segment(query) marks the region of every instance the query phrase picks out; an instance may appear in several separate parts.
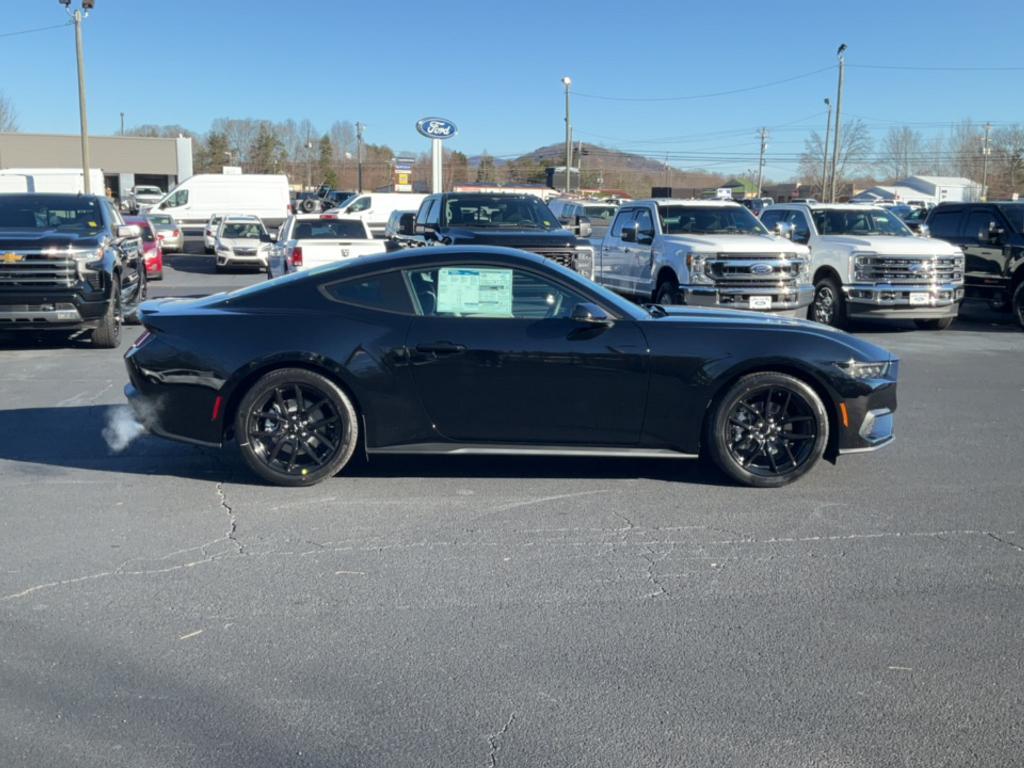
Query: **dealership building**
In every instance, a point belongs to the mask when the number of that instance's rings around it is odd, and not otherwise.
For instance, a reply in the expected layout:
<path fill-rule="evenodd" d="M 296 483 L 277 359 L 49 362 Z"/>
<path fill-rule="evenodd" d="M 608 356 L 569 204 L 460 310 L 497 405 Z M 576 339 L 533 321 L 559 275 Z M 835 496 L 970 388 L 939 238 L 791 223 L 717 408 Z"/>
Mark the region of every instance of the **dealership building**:
<path fill-rule="evenodd" d="M 124 136 L 91 136 L 89 142 L 91 168 L 102 170 L 106 187 L 111 190 L 115 198 L 122 198 L 134 185 L 154 185 L 166 191 L 193 174 L 192 141 L 187 137 L 163 138 Z M 10 168 L 80 168 L 82 163 L 80 135 L 68 135 L 21 133 L 0 133 L 0 170 Z"/>

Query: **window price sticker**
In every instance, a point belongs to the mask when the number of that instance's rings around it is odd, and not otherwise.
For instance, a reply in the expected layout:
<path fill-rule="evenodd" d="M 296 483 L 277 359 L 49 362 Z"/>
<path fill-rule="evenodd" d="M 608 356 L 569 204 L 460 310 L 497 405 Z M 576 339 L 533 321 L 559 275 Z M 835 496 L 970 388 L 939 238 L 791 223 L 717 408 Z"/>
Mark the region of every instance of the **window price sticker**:
<path fill-rule="evenodd" d="M 512 313 L 512 270 L 501 269 L 449 268 L 441 268 L 438 273 L 437 314 L 475 315 L 509 317 Z"/>

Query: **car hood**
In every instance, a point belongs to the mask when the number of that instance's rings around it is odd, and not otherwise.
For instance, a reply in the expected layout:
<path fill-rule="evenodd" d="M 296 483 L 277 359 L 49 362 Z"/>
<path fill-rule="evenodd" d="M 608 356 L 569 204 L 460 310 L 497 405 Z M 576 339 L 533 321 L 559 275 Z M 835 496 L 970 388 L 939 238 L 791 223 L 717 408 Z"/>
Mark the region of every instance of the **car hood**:
<path fill-rule="evenodd" d="M 94 234 L 57 233 L 52 231 L 22 230 L 7 229 L 0 232 L 0 251 L 44 249 L 52 248 L 60 250 L 70 248 L 75 249 L 98 248 L 104 239 L 104 235 Z"/>
<path fill-rule="evenodd" d="M 870 236 L 834 235 L 817 237 L 816 242 L 824 245 L 847 248 L 852 251 L 869 251 L 884 255 L 899 255 L 926 256 L 938 254 L 958 254 L 959 249 L 947 242 L 933 238 L 886 236 Z"/>
<path fill-rule="evenodd" d="M 535 247 L 552 248 L 573 248 L 576 244 L 576 237 L 570 232 L 563 229 L 549 231 L 525 229 L 476 230 L 453 227 L 444 230 L 440 235 L 446 240 L 455 245 L 467 245 L 465 244 L 500 246 L 516 248 L 531 248 Z"/>
<path fill-rule="evenodd" d="M 772 235 L 738 235 L 734 234 L 712 235 L 697 235 L 672 234 L 662 236 L 667 242 L 701 251 L 722 251 L 732 253 L 757 253 L 774 252 L 806 255 L 810 250 L 804 245 L 792 242 L 788 239 Z"/>
<path fill-rule="evenodd" d="M 894 355 L 887 350 L 836 328 L 807 320 L 751 311 L 679 306 L 664 307 L 667 315 L 653 318 L 651 322 L 659 324 L 686 323 L 692 325 L 695 321 L 719 327 L 732 327 L 738 330 L 771 330 L 787 333 L 812 334 L 843 346 L 849 350 L 851 357 L 861 361 L 880 361 L 894 359 Z"/>

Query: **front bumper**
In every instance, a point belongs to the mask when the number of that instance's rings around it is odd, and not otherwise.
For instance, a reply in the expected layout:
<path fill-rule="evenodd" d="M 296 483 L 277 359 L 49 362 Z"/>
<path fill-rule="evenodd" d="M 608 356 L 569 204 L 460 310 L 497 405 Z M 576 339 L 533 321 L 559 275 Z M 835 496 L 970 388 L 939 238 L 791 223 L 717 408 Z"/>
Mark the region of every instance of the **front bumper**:
<path fill-rule="evenodd" d="M 0 331 L 53 329 L 51 330 L 93 328 L 106 313 L 109 303 L 104 290 L 98 291 L 51 290 L 13 293 L 9 295 L 0 294 Z"/>
<path fill-rule="evenodd" d="M 678 286 L 687 305 L 743 310 L 765 311 L 776 313 L 797 314 L 811 304 L 814 294 L 814 287 L 808 283 L 793 287 L 780 288 L 776 285 L 761 287 L 736 287 L 685 285 Z M 752 297 L 769 297 L 771 301 L 770 309 L 752 308 Z"/>
<path fill-rule="evenodd" d="M 895 439 L 894 418 L 897 404 L 896 393 L 899 362 L 895 360 L 891 363 L 890 378 L 860 382 L 846 386 L 855 388 L 856 392 L 848 390 L 847 394 L 840 402 L 837 423 L 839 435 L 837 445 L 839 454 L 871 452 L 890 444 Z"/>
<path fill-rule="evenodd" d="M 216 264 L 219 266 L 246 266 L 264 268 L 268 266 L 268 254 L 245 255 L 216 253 Z"/>
<path fill-rule="evenodd" d="M 870 317 L 886 319 L 937 319 L 957 316 L 958 306 L 964 295 L 963 283 L 922 284 L 918 285 L 892 284 L 855 283 L 843 287 L 847 303 L 847 312 L 850 317 Z M 911 295 L 920 296 L 927 295 L 927 304 L 912 303 Z"/>

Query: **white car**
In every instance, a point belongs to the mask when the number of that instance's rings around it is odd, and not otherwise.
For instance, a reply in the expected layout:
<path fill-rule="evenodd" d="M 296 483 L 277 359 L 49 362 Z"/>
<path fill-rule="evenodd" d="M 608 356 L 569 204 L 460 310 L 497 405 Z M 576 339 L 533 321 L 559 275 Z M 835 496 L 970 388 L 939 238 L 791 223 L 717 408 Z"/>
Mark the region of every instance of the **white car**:
<path fill-rule="evenodd" d="M 214 248 L 216 260 L 216 270 L 220 271 L 227 267 L 244 266 L 255 267 L 260 270 L 267 269 L 272 245 L 272 239 L 260 219 L 255 216 L 226 216 L 220 223 L 216 233 Z"/>
<path fill-rule="evenodd" d="M 268 273 L 270 278 L 352 258 L 383 252 L 386 245 L 380 240 L 375 240 L 366 222 L 355 217 L 341 217 L 328 213 L 318 214 L 302 214 L 289 217 L 281 228 L 276 246 L 272 249 Z"/>
<path fill-rule="evenodd" d="M 210 254 L 214 253 L 217 231 L 224 217 L 222 214 L 213 214 L 204 226 L 204 249 L 206 253 Z"/>
<path fill-rule="evenodd" d="M 374 236 L 383 237 L 386 225 L 393 211 L 398 210 L 410 210 L 418 208 L 427 195 L 418 193 L 386 193 L 368 192 L 354 195 L 345 200 L 341 205 L 325 212 L 340 217 L 357 218 L 365 222 Z"/>
<path fill-rule="evenodd" d="M 136 214 L 144 212 L 159 202 L 163 198 L 164 193 L 159 187 L 147 185 L 137 185 L 131 188 L 128 197 L 128 206 L 131 213 Z"/>

